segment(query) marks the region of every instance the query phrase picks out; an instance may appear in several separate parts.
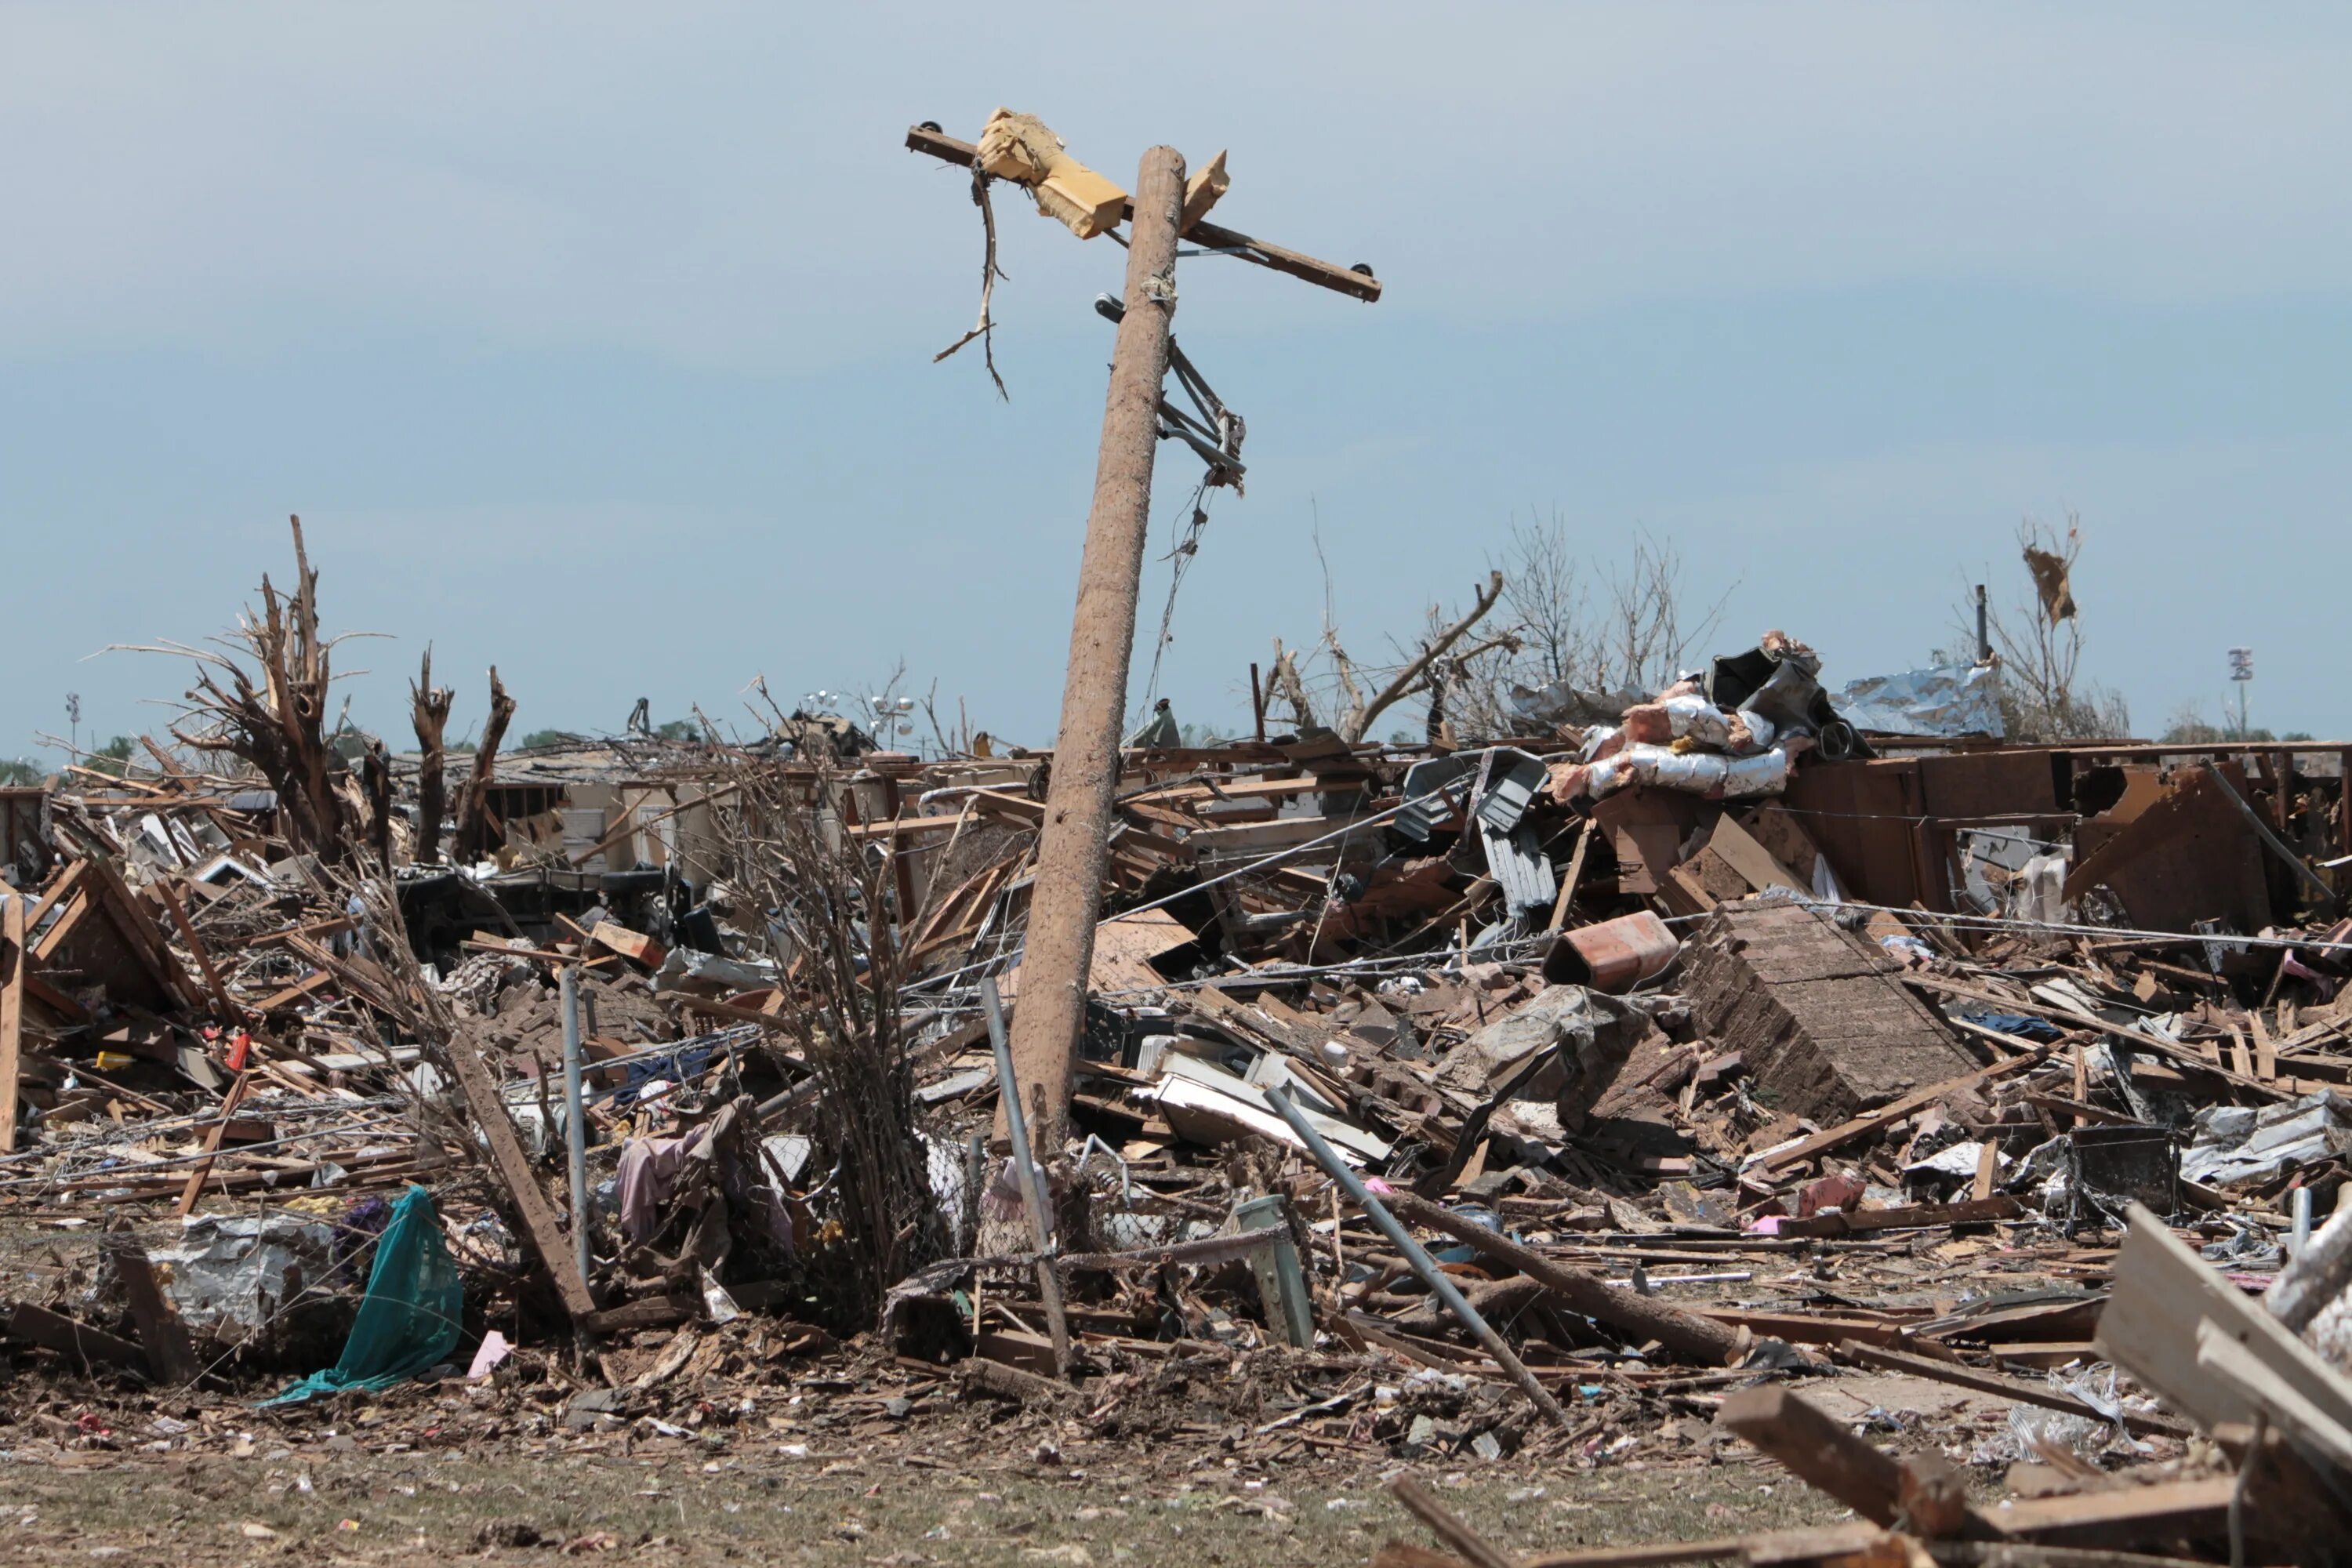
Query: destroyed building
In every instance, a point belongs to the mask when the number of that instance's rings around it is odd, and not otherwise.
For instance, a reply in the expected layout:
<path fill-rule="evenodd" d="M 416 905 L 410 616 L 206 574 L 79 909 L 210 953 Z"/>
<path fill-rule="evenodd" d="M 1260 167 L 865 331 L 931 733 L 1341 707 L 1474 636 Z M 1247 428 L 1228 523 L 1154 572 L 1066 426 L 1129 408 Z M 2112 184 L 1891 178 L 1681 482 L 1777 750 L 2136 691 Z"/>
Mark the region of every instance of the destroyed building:
<path fill-rule="evenodd" d="M 1408 1458 L 1529 1452 L 1581 1468 L 1752 1442 L 1861 1516 L 1819 1540 L 1696 1542 L 1691 1554 L 1827 1562 L 1902 1535 L 1943 1562 L 1994 1543 L 2227 1552 L 2232 1528 L 2295 1561 L 2330 1561 L 2352 1465 L 2352 1205 L 2339 1205 L 2352 1139 L 2352 931 L 2339 894 L 2352 847 L 2342 743 L 2011 745 L 1971 729 L 1941 677 L 1830 695 L 1815 651 L 1779 633 L 1635 702 L 1532 698 L 1513 733 L 1469 749 L 1348 742 L 1323 730 L 1120 752 L 1082 1021 L 1057 1081 L 1016 1083 L 1003 1033 L 1017 1013 L 1053 753 L 911 755 L 830 716 L 782 712 L 752 742 L 652 736 L 444 753 L 447 698 L 421 672 L 415 746 L 324 744 L 318 712 L 250 699 L 299 682 L 317 606 L 308 563 L 282 637 L 254 644 L 257 668 L 135 765 L 0 793 L 9 886 L 0 942 L 0 1222 L 95 1220 L 100 1248 L 11 1273 L 5 1352 L 16 1369 L 309 1402 L 438 1376 L 552 1390 L 555 1444 L 667 1423 L 672 1380 L 756 1342 L 778 1373 L 878 1349 L 908 1383 L 1051 1422 L 1076 1388 L 1112 1411 L 1139 1371 L 1203 1354 L 1286 1391 L 1262 1439 Z M 1876 1368 L 2004 1402 L 2018 1419 L 1941 1434 L 1979 1464 L 2053 1463 L 2074 1479 L 2028 1503 L 1971 1504 L 1933 1451 L 1889 1458 L 1835 1414 L 1840 1378 Z M 1408 1480 L 1399 1496 L 1470 1562 L 1491 1549 Z M 2229 1523 L 2242 1487 L 2277 1506 Z"/>

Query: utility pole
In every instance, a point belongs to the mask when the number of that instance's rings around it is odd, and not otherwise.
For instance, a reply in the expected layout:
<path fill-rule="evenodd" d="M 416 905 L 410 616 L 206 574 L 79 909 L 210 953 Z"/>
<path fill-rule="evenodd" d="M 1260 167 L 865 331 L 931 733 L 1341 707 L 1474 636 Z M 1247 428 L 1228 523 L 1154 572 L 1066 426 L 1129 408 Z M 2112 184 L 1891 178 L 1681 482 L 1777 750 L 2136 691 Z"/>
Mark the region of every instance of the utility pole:
<path fill-rule="evenodd" d="M 1195 218 L 1182 221 L 1188 195 L 1183 157 L 1172 147 L 1156 146 L 1143 155 L 1137 189 L 1127 209 L 1129 257 L 1093 495 L 1081 561 L 1060 725 L 1055 746 L 1010 1041 L 1013 1076 L 1030 1096 L 1029 1137 L 1039 1160 L 1052 1159 L 1062 1148 L 1084 1015 L 1120 762 L 1120 738 L 1149 523 L 1150 491 L 1176 299 L 1175 267 L 1180 233 L 1200 246 L 1370 302 L 1381 294 L 1369 267 L 1341 268 Z M 981 151 L 927 124 L 908 130 L 908 149 L 973 169 Z"/>
<path fill-rule="evenodd" d="M 1179 215 L 1184 195 L 1184 160 L 1173 147 L 1157 146 L 1144 153 L 1134 203 L 1120 323 L 1116 339 L 1093 497 L 1083 550 L 1064 695 L 1025 934 L 1021 990 L 1011 1032 L 1012 1064 L 1021 1084 L 1037 1086 L 1043 1100 L 1035 1147 L 1053 1152 L 1061 1147 L 1084 1009 L 1120 762 L 1119 744 L 1149 523 L 1160 389 L 1168 365 Z"/>

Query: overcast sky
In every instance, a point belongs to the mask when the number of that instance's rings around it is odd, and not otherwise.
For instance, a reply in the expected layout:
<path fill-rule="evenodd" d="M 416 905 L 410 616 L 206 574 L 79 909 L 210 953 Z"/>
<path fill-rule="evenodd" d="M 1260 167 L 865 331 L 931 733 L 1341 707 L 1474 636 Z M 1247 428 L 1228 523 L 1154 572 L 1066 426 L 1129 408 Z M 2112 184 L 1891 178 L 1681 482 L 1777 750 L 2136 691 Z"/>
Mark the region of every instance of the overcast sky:
<path fill-rule="evenodd" d="M 1643 528 L 1681 548 L 1695 604 L 1727 595 L 1719 650 L 1779 626 L 1822 650 L 1832 683 L 1924 662 L 1969 581 L 2020 595 L 2019 520 L 2080 514 L 2086 673 L 2122 689 L 2144 734 L 2187 703 L 2219 711 L 2231 645 L 2257 649 L 2256 722 L 2352 735 L 2344 627 L 2352 465 L 2352 20 L 2339 6 L 1617 5 L 926 8 L 690 5 L 116 5 L 0 3 L 0 616 L 9 634 L 0 754 L 30 754 L 78 690 L 85 736 L 155 728 L 187 681 L 172 661 L 100 647 L 216 633 L 259 581 L 290 576 L 285 516 L 303 514 L 330 627 L 391 634 L 343 648 L 355 720 L 404 736 L 405 679 L 428 639 L 471 729 L 493 661 L 521 703 L 517 728 L 618 729 L 634 700 L 733 718 L 755 674 L 782 694 L 870 687 L 896 663 L 999 735 L 1051 739 L 1111 337 L 1089 303 L 1124 260 L 1003 198 L 998 402 L 975 353 L 929 363 L 972 319 L 981 234 L 960 176 L 900 147 L 911 121 L 971 136 L 1000 102 L 1038 114 L 1122 184 L 1152 142 L 1232 156 L 1222 222 L 1381 276 L 1387 298 L 1369 307 L 1225 258 L 1181 267 L 1179 339 L 1250 426 L 1248 495 L 1222 497 L 1180 601 L 1162 683 L 1182 721 L 1245 723 L 1248 661 L 1320 630 L 1326 586 L 1350 648 L 1370 653 L 1480 579 L 1517 516 L 1559 514 L 1604 565 Z M 1166 595 L 1165 545 L 1197 469 L 1164 450 L 1144 620 Z"/>

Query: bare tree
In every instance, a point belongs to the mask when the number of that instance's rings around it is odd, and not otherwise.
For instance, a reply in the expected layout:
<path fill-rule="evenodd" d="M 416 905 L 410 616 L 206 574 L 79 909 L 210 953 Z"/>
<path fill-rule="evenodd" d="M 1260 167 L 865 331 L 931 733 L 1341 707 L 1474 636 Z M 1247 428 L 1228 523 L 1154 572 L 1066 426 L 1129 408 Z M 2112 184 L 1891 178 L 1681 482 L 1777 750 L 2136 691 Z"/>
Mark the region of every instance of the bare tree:
<path fill-rule="evenodd" d="M 414 730 L 420 746 L 418 789 L 419 808 L 415 854 L 417 864 L 436 864 L 439 858 L 439 837 L 446 804 L 445 773 L 446 764 L 445 732 L 455 694 L 451 689 L 434 686 L 431 672 L 431 648 L 429 643 L 423 653 L 419 679 L 411 684 Z"/>
<path fill-rule="evenodd" d="M 1583 567 L 1571 547 L 1564 520 L 1556 510 L 1548 521 L 1515 524 L 1505 549 L 1504 568 L 1507 580 L 1504 605 L 1524 647 L 1510 674 L 1530 684 L 1571 683 L 1589 679 L 1597 662 L 1596 625 Z"/>
<path fill-rule="evenodd" d="M 487 853 L 493 847 L 488 840 L 488 792 L 499 747 L 518 704 L 508 693 L 494 666 L 489 668 L 490 710 L 460 798 L 456 830 L 456 841 L 459 853 L 474 858 Z"/>
<path fill-rule="evenodd" d="M 338 784 L 344 768 L 329 738 L 324 718 L 330 694 L 332 639 L 320 637 L 317 607 L 317 572 L 309 564 L 299 519 L 290 519 L 297 569 L 294 593 L 282 598 L 266 574 L 261 581 L 262 615 L 244 614 L 225 654 L 177 645 L 147 649 L 184 655 L 197 662 L 196 687 L 187 694 L 190 708 L 172 730 L 174 740 L 203 752 L 235 755 L 257 770 L 277 792 L 282 829 L 289 843 L 331 863 L 347 852 L 350 813 Z M 236 654 L 248 657 L 258 670 L 250 674 Z"/>
<path fill-rule="evenodd" d="M 2033 594 L 2006 607 L 1989 603 L 1986 626 L 2000 670 L 2000 692 L 2004 725 L 2010 739 L 2027 742 L 2116 738 L 2128 733 L 2130 722 L 2126 702 L 2119 692 L 2081 678 L 2081 662 L 2084 643 L 2081 611 L 2073 593 L 2073 578 L 2084 544 L 2078 514 L 2069 510 L 2063 531 L 2031 517 L 2021 521 L 2016 536 Z M 1962 616 L 1973 616 L 1972 602 Z"/>
<path fill-rule="evenodd" d="M 1430 689 L 1433 668 L 1500 600 L 1507 582 L 1503 572 L 1492 571 L 1488 583 L 1475 593 L 1472 607 L 1448 624 L 1438 624 L 1439 612 L 1432 608 L 1432 632 L 1423 639 L 1417 651 L 1368 700 L 1356 683 L 1356 671 L 1334 636 L 1326 641 L 1347 701 L 1337 732 L 1350 742 L 1360 741 L 1379 716 L 1402 700 Z M 1511 642 L 1507 633 L 1501 642 Z"/>

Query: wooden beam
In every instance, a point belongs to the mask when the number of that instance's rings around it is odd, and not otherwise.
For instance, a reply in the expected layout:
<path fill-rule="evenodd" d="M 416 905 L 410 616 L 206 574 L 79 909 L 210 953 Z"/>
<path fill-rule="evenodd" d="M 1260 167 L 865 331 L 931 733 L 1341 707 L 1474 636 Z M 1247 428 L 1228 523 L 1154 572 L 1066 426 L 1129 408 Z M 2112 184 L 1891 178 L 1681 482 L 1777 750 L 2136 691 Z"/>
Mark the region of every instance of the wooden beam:
<path fill-rule="evenodd" d="M 2200 1325 L 2208 1320 L 2222 1328 L 2258 1361 L 2337 1425 L 2352 1429 L 2352 1385 L 2294 1334 L 2200 1257 L 2153 1214 L 2135 1203 L 2129 1209 L 2126 1237 L 2114 1265 L 2114 1289 L 2099 1318 L 2095 1342 L 2097 1351 L 2203 1427 L 2252 1421 L 2260 1409 L 2243 1392 L 2242 1382 L 2200 1356 Z"/>
<path fill-rule="evenodd" d="M 2027 1383 L 1925 1357 L 1887 1350 L 1854 1340 L 1845 1340 L 1838 1347 L 1842 1355 L 1875 1369 L 1909 1373 L 1991 1395 L 2103 1422 L 2107 1418 L 2087 1402 L 2052 1390 L 2044 1384 Z M 2189 1425 L 2172 1417 L 2145 1415 L 2126 1411 L 2122 1418 L 2126 1428 L 2137 1436 L 2157 1435 L 2185 1437 L 2193 1434 Z"/>
<path fill-rule="evenodd" d="M 1370 272 L 1339 266 L 1259 240 L 1240 232 L 1202 220 L 1192 225 L 1181 237 L 1205 248 L 1233 252 L 1243 259 L 1369 303 L 1381 300 L 1383 287 Z M 908 129 L 905 145 L 910 150 L 961 168 L 971 169 L 978 153 L 976 146 L 920 124 Z M 1122 207 L 1121 221 L 1132 220 L 1132 199 Z"/>
<path fill-rule="evenodd" d="M 146 1354 L 139 1345 L 28 1302 L 16 1303 L 6 1327 L 11 1336 L 88 1362 L 101 1361 L 144 1370 L 149 1365 Z"/>
<path fill-rule="evenodd" d="M 235 1023 L 245 1016 L 228 995 L 217 969 L 180 900 L 167 881 L 157 881 L 155 891 L 177 931 L 189 949 L 206 987 L 226 1021 Z"/>
<path fill-rule="evenodd" d="M 1801 1479 L 1878 1525 L 1893 1524 L 1901 1510 L 1902 1468 L 1897 1459 L 1875 1447 L 1811 1403 L 1779 1384 L 1744 1389 L 1726 1398 L 1719 1408 L 1719 1422 Z"/>
<path fill-rule="evenodd" d="M 2112 1490 L 2017 1500 L 1979 1512 L 1996 1536 L 2060 1544 L 2108 1547 L 2213 1534 L 2225 1531 L 2234 1478 L 2224 1474 L 2215 1478 L 2119 1487 Z"/>
<path fill-rule="evenodd" d="M 447 1040 L 446 1050 L 469 1115 L 490 1150 L 492 1175 L 508 1194 L 520 1225 L 523 1237 L 547 1272 L 572 1324 L 583 1333 L 597 1309 L 586 1280 L 579 1274 L 563 1228 L 539 1184 L 503 1099 L 478 1051 L 461 1028 Z"/>
<path fill-rule="evenodd" d="M 174 1212 L 183 1218 L 192 1213 L 200 1197 L 227 1130 L 249 1087 L 251 1070 L 240 1070 L 221 1102 L 218 1119 L 207 1131 L 200 1162 L 189 1173 Z"/>

